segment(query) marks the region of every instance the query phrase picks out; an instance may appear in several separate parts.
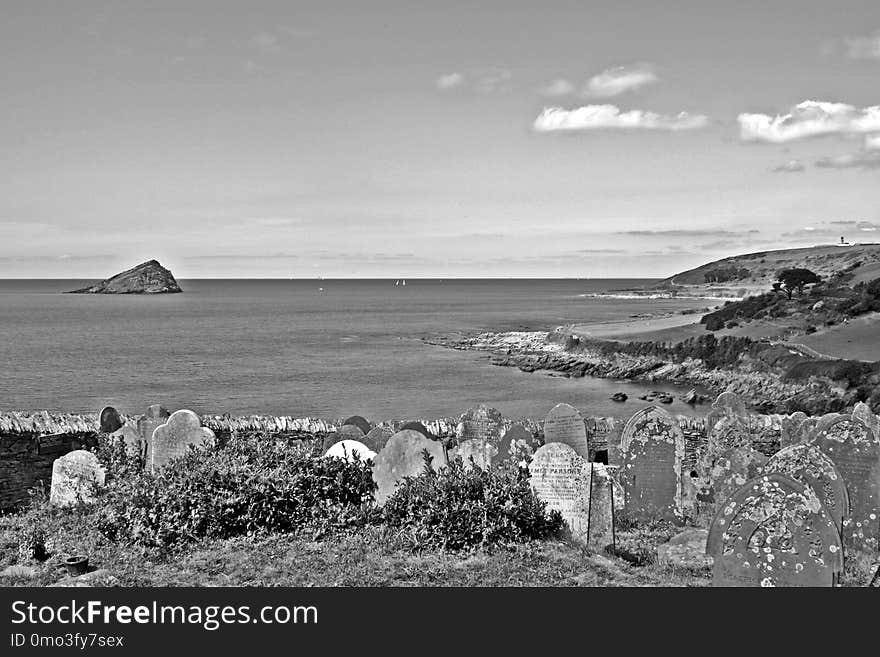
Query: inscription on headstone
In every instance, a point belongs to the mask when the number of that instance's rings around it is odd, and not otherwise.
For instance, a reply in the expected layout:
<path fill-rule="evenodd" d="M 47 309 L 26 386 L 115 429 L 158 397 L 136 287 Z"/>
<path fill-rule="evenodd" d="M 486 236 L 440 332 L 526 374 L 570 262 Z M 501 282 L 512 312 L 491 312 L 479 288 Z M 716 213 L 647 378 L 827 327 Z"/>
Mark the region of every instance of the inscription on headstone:
<path fill-rule="evenodd" d="M 576 409 L 568 404 L 560 403 L 553 407 L 546 416 L 544 423 L 544 444 L 555 443 L 561 443 L 566 444 L 573 448 L 576 453 L 584 458 L 589 460 L 589 447 L 586 432 L 586 427 L 582 416 Z"/>
<path fill-rule="evenodd" d="M 154 470 L 164 465 L 171 459 L 182 455 L 186 453 L 190 445 L 197 446 L 207 443 L 213 443 L 215 439 L 214 431 L 201 426 L 201 422 L 197 414 L 189 410 L 181 409 L 171 414 L 166 422 L 155 429 L 150 443 L 151 467 Z"/>
<path fill-rule="evenodd" d="M 480 403 L 477 407 L 470 409 L 461 415 L 459 422 L 456 428 L 456 436 L 459 442 L 472 439 L 482 439 L 492 442 L 496 442 L 500 439 L 503 426 L 503 417 L 499 410 Z"/>
<path fill-rule="evenodd" d="M 782 474 L 769 474 L 749 481 L 721 506 L 711 526 L 707 543 L 707 552 L 713 559 L 713 585 L 731 587 L 753 586 L 776 587 L 802 586 L 806 587 L 833 586 L 842 571 L 842 550 L 838 533 L 830 516 L 812 490 Z"/>
<path fill-rule="evenodd" d="M 442 443 L 427 438 L 416 430 L 405 430 L 397 433 L 390 438 L 384 448 L 378 453 L 373 462 L 373 478 L 377 485 L 376 498 L 377 503 L 382 504 L 393 494 L 397 483 L 407 476 L 416 476 L 424 470 L 423 452 L 427 450 L 432 459 L 431 466 L 435 471 L 446 464 L 446 453 Z"/>
<path fill-rule="evenodd" d="M 57 459 L 53 463 L 50 493 L 50 503 L 61 507 L 94 502 L 96 490 L 105 484 L 105 471 L 94 454 L 85 450 L 75 450 Z"/>

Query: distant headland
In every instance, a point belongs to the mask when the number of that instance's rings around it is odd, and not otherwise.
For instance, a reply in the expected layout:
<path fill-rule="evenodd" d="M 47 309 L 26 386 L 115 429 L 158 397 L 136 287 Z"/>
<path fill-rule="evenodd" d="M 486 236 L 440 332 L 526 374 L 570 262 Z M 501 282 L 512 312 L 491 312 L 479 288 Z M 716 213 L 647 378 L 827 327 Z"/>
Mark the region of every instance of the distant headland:
<path fill-rule="evenodd" d="M 182 290 L 169 269 L 165 269 L 157 260 L 150 260 L 133 268 L 115 275 L 95 285 L 68 292 L 76 294 L 147 294 L 180 293 Z"/>

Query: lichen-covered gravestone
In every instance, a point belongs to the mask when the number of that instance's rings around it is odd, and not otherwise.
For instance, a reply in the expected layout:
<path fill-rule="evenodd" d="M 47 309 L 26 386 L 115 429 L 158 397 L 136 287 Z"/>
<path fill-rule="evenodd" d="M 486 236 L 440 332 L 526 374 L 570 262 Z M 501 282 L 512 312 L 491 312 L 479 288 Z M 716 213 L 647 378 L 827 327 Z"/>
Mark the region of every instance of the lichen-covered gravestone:
<path fill-rule="evenodd" d="M 382 504 L 393 494 L 397 483 L 407 476 L 416 476 L 424 470 L 423 452 L 426 450 L 432 458 L 431 466 L 435 471 L 447 463 L 445 450 L 442 443 L 427 438 L 416 430 L 405 430 L 397 433 L 390 438 L 384 448 L 377 455 L 373 461 L 373 479 L 377 485 L 376 498 L 377 503 Z"/>
<path fill-rule="evenodd" d="M 53 464 L 50 494 L 50 503 L 61 507 L 94 502 L 96 490 L 105 484 L 105 471 L 94 454 L 85 450 L 75 450 L 55 460 Z"/>
<path fill-rule="evenodd" d="M 843 521 L 849 514 L 849 503 L 845 482 L 831 459 L 815 445 L 804 443 L 797 443 L 778 452 L 771 457 L 762 469 L 763 474 L 779 473 L 787 476 L 813 490 L 833 520 L 840 533 Z"/>
<path fill-rule="evenodd" d="M 627 511 L 637 519 L 646 520 L 657 516 L 672 520 L 680 521 L 683 517 L 681 466 L 684 453 L 684 436 L 678 424 L 671 415 L 659 407 L 653 406 L 641 410 L 629 419 L 623 429 L 620 446 L 621 460 L 621 482 L 624 488 Z"/>
<path fill-rule="evenodd" d="M 861 422 L 871 430 L 875 437 L 880 437 L 880 418 L 874 414 L 869 405 L 863 402 L 860 402 L 855 405 L 852 415 L 853 419 Z"/>
<path fill-rule="evenodd" d="M 529 460 L 542 443 L 526 428 L 522 425 L 514 425 L 504 433 L 498 445 L 496 456 L 492 459 L 492 465 L 497 467 L 506 461 L 511 461 L 518 464 L 523 464 Z"/>
<path fill-rule="evenodd" d="M 782 428 L 780 438 L 780 448 L 782 449 L 801 442 L 802 438 L 800 431 L 802 425 L 807 418 L 805 413 L 799 411 L 789 416 L 784 416 L 781 421 Z"/>
<path fill-rule="evenodd" d="M 849 517 L 844 520 L 841 534 L 847 555 L 848 569 L 860 573 L 855 577 L 866 577 L 877 554 L 880 535 L 880 443 L 868 427 L 845 414 L 828 423 L 821 422 L 814 432 L 811 442 L 832 460 L 845 482 L 849 499 L 850 511 Z"/>
<path fill-rule="evenodd" d="M 715 400 L 707 417 L 707 428 L 710 435 L 715 426 L 724 419 L 728 424 L 735 423 L 743 424 L 748 428 L 748 411 L 744 403 L 740 397 L 732 392 L 723 392 Z"/>
<path fill-rule="evenodd" d="M 334 457 L 352 461 L 358 460 L 365 461 L 375 459 L 376 453 L 371 450 L 364 444 L 355 440 L 343 440 L 333 444 L 326 452 L 323 457 Z"/>
<path fill-rule="evenodd" d="M 161 425 L 155 429 L 150 443 L 151 460 L 150 458 L 151 469 L 154 470 L 166 464 L 170 459 L 184 455 L 190 446 L 199 446 L 206 443 L 212 443 L 216 440 L 214 432 L 208 428 L 202 426 L 198 415 L 191 410 L 181 409 L 171 414 L 166 423 Z"/>
<path fill-rule="evenodd" d="M 580 413 L 569 404 L 561 403 L 553 407 L 548 413 L 544 421 L 544 444 L 555 443 L 561 443 L 566 444 L 573 448 L 576 453 L 584 458 L 589 460 L 589 448 L 584 420 Z"/>
<path fill-rule="evenodd" d="M 499 442 L 503 428 L 503 416 L 498 410 L 481 403 L 476 407 L 470 409 L 461 415 L 459 422 L 456 428 L 456 435 L 458 442 L 473 439 L 482 439 L 492 442 Z"/>
<path fill-rule="evenodd" d="M 471 439 L 463 442 L 449 452 L 449 456 L 450 460 L 456 457 L 460 457 L 466 468 L 472 467 L 472 460 L 474 465 L 479 468 L 485 470 L 491 467 L 493 459 L 498 456 L 498 448 L 495 444 L 483 439 Z"/>
<path fill-rule="evenodd" d="M 343 425 L 336 431 L 325 436 L 322 443 L 322 447 L 325 451 L 337 443 L 346 440 L 362 441 L 365 436 L 364 432 L 358 427 L 354 425 Z"/>
<path fill-rule="evenodd" d="M 703 484 L 697 494 L 695 508 L 695 514 L 698 525 L 708 527 L 720 506 L 748 481 L 756 477 L 767 460 L 766 456 L 747 446 L 740 446 L 724 451 L 715 458 L 708 474 L 708 481 L 700 482 Z"/>
<path fill-rule="evenodd" d="M 812 489 L 807 488 L 787 476 L 775 473 L 761 476 L 748 482 L 722 505 L 711 525 L 707 545 L 707 554 L 713 558 L 713 586 L 736 587 L 749 586 L 804 587 L 833 586 L 842 572 L 842 550 L 839 535 L 832 519 Z"/>
<path fill-rule="evenodd" d="M 118 411 L 114 407 L 108 406 L 102 409 L 99 416 L 100 431 L 103 433 L 110 434 L 120 429 L 124 423 Z"/>
<path fill-rule="evenodd" d="M 569 446 L 563 443 L 548 443 L 538 449 L 529 465 L 530 485 L 538 497 L 547 504 L 547 509 L 559 511 L 565 521 L 567 530 L 571 539 L 594 550 L 601 550 L 615 542 L 614 531 L 614 514 L 613 483 L 604 465 L 591 463 L 579 455 Z"/>

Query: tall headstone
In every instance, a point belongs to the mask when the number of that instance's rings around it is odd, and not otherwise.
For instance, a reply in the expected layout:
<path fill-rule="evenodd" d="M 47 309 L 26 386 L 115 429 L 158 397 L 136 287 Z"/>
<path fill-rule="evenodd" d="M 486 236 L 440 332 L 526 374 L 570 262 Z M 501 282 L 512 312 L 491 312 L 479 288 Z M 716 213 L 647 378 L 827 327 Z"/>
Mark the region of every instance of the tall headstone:
<path fill-rule="evenodd" d="M 427 438 L 416 430 L 405 430 L 397 433 L 390 438 L 385 446 L 377 455 L 373 462 L 373 479 L 377 485 L 376 500 L 381 505 L 394 493 L 397 483 L 406 477 L 419 475 L 424 469 L 423 451 L 427 451 L 432 459 L 431 466 L 435 471 L 447 463 L 445 450 L 442 443 Z"/>
<path fill-rule="evenodd" d="M 533 433 L 522 425 L 514 425 L 504 433 L 499 443 L 496 455 L 491 462 L 496 467 L 507 461 L 523 465 L 531 459 L 535 451 L 541 446 L 541 442 L 535 437 Z"/>
<path fill-rule="evenodd" d="M 485 470 L 491 467 L 493 459 L 498 456 L 498 447 L 494 444 L 484 439 L 470 439 L 462 442 L 456 447 L 449 451 L 449 456 L 450 460 L 454 458 L 459 457 L 467 468 L 471 467 L 471 462 L 475 466 Z"/>
<path fill-rule="evenodd" d="M 629 419 L 623 429 L 620 443 L 621 465 L 620 475 L 626 496 L 626 510 L 635 517 L 643 520 L 658 516 L 677 521 L 683 518 L 682 489 L 682 459 L 684 455 L 684 436 L 678 424 L 672 416 L 661 408 L 653 406 L 641 410 Z"/>
<path fill-rule="evenodd" d="M 841 534 L 846 551 L 849 570 L 857 571 L 864 577 L 876 557 L 880 538 L 880 443 L 867 426 L 845 414 L 828 423 L 820 423 L 814 431 L 811 443 L 817 447 L 834 462 L 846 485 L 850 508 L 850 516 L 844 520 Z"/>
<path fill-rule="evenodd" d="M 344 459 L 350 461 L 360 460 L 364 462 L 376 458 L 376 453 L 371 450 L 364 444 L 355 440 L 344 440 L 335 443 L 325 452 L 324 457 L 332 457 Z"/>
<path fill-rule="evenodd" d="M 105 481 L 105 471 L 94 454 L 86 450 L 75 450 L 57 459 L 53 463 L 50 493 L 50 504 L 62 507 L 75 505 L 79 503 L 94 503 L 96 490 L 103 486 Z"/>
<path fill-rule="evenodd" d="M 145 457 L 150 455 L 149 444 L 155 429 L 165 423 L 170 416 L 169 411 L 157 403 L 149 406 L 146 412 L 137 422 L 137 428 L 145 453 Z"/>
<path fill-rule="evenodd" d="M 171 414 L 166 422 L 155 429 L 150 444 L 150 468 L 154 470 L 165 465 L 170 459 L 184 455 L 190 445 L 197 446 L 215 441 L 214 431 L 202 426 L 198 415 L 191 410 L 181 409 Z"/>
<path fill-rule="evenodd" d="M 576 409 L 569 404 L 561 403 L 553 407 L 548 413 L 544 421 L 544 444 L 555 443 L 561 443 L 566 444 L 573 448 L 576 453 L 586 459 L 590 456 L 584 419 Z"/>
<path fill-rule="evenodd" d="M 787 476 L 776 473 L 750 480 L 722 505 L 711 525 L 707 545 L 707 554 L 713 558 L 713 585 L 728 587 L 756 586 L 773 587 L 803 587 L 832 586 L 838 581 L 843 565 L 840 538 L 832 519 L 814 492 Z"/>
<path fill-rule="evenodd" d="M 118 411 L 114 407 L 108 406 L 102 409 L 99 417 L 100 431 L 103 433 L 110 434 L 120 429 L 124 423 Z"/>
<path fill-rule="evenodd" d="M 472 439 L 482 439 L 492 442 L 496 442 L 500 439 L 503 428 L 503 416 L 498 410 L 481 403 L 476 407 L 470 409 L 463 413 L 456 428 L 456 437 L 459 442 Z"/>
<path fill-rule="evenodd" d="M 548 510 L 560 511 L 571 539 L 594 550 L 601 550 L 610 545 L 614 546 L 614 506 L 612 481 L 604 465 L 591 463 L 579 455 L 569 446 L 563 443 L 553 442 L 544 445 L 537 450 L 529 466 L 530 484 L 538 497 L 546 503 Z"/>
<path fill-rule="evenodd" d="M 322 448 L 326 451 L 336 443 L 346 440 L 362 441 L 365 435 L 359 427 L 354 425 L 343 425 L 336 431 L 325 436 L 322 443 Z"/>
<path fill-rule="evenodd" d="M 763 468 L 763 474 L 777 473 L 785 475 L 813 490 L 832 518 L 838 531 L 842 531 L 843 521 L 849 514 L 849 502 L 845 482 L 831 459 L 820 450 L 815 444 L 797 443 L 782 450 L 773 455 Z"/>
<path fill-rule="evenodd" d="M 372 428 L 369 422 L 362 416 L 355 415 L 348 418 L 343 421 L 341 426 L 356 426 L 361 430 L 363 435 L 366 435 Z"/>

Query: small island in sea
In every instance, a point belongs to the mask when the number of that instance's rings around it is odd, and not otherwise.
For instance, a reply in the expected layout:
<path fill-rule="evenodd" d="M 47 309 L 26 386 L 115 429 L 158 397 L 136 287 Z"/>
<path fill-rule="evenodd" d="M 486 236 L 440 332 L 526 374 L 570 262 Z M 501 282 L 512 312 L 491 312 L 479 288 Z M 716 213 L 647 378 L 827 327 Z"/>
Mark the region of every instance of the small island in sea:
<path fill-rule="evenodd" d="M 68 292 L 74 294 L 151 294 L 178 293 L 183 292 L 170 270 L 163 267 L 157 260 L 153 259 L 143 263 L 133 268 L 117 274 L 94 285 Z"/>

